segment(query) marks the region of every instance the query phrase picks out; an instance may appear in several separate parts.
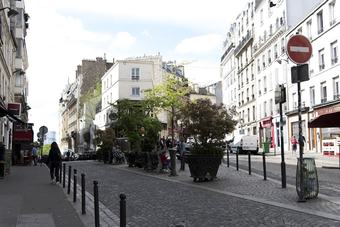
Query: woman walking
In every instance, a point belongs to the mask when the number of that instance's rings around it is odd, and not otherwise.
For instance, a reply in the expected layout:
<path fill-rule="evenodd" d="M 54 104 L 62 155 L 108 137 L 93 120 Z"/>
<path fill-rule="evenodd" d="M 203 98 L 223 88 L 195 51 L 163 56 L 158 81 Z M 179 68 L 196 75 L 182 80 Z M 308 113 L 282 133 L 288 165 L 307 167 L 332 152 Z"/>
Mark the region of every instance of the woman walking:
<path fill-rule="evenodd" d="M 291 140 L 292 148 L 292 154 L 296 153 L 294 154 L 296 154 L 297 146 L 298 142 L 295 136 L 293 136 Z"/>
<path fill-rule="evenodd" d="M 59 171 L 61 164 L 61 153 L 59 148 L 56 142 L 53 142 L 51 145 L 51 149 L 50 149 L 47 162 L 49 166 L 50 169 L 51 183 L 59 182 Z M 54 178 L 56 178 L 56 182 L 55 180 Z"/>

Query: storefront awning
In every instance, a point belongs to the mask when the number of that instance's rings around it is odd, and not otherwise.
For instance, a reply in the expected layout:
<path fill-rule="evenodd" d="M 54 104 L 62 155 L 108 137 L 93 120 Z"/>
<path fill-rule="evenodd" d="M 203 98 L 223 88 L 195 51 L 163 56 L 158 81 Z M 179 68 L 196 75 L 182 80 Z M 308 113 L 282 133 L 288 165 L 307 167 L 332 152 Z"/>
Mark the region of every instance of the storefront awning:
<path fill-rule="evenodd" d="M 12 114 L 14 113 L 12 113 L 5 108 L 0 105 L 0 117 L 4 117 L 5 116 L 9 118 L 9 120 L 18 122 L 20 124 L 27 124 L 24 122 L 20 119 L 14 115 Z"/>
<path fill-rule="evenodd" d="M 332 113 L 324 114 L 317 117 L 309 122 L 308 125 L 309 128 L 327 128 L 336 127 L 340 127 L 340 112 L 334 112 Z"/>

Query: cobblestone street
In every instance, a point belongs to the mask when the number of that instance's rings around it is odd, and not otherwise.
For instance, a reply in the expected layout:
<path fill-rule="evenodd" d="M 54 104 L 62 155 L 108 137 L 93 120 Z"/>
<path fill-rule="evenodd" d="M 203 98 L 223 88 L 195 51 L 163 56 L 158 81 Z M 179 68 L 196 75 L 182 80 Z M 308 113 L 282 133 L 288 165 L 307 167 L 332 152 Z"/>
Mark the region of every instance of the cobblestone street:
<path fill-rule="evenodd" d="M 292 192 L 281 189 L 272 182 L 262 180 L 254 176 L 249 176 L 243 172 L 237 172 L 233 169 L 221 166 L 217 181 L 202 183 L 193 183 L 188 171 L 180 173 L 178 177 L 170 177 L 166 174 L 148 173 L 141 169 L 129 168 L 125 165 L 117 166 L 107 165 L 94 161 L 68 163 L 80 173 L 86 173 L 87 191 L 93 193 L 93 180 L 99 180 L 99 200 L 114 214 L 119 215 L 119 193 L 125 193 L 127 197 L 127 222 L 129 226 L 175 226 L 180 223 L 185 223 L 185 226 L 340 226 L 340 221 L 332 216 L 328 218 L 322 213 L 327 206 L 331 207 L 334 214 L 340 213 L 337 208 L 327 201 L 321 201 L 323 205 L 315 212 L 320 214 L 313 215 L 313 210 L 320 202 L 320 199 L 303 203 L 297 203 Z M 254 200 L 249 193 L 249 189 L 254 190 Z M 269 189 L 261 192 L 266 185 Z M 239 177 L 239 181 L 235 181 L 235 176 Z M 232 177 L 229 178 L 228 171 Z M 277 191 L 282 193 L 276 195 Z M 302 212 L 299 212 L 300 207 Z"/>

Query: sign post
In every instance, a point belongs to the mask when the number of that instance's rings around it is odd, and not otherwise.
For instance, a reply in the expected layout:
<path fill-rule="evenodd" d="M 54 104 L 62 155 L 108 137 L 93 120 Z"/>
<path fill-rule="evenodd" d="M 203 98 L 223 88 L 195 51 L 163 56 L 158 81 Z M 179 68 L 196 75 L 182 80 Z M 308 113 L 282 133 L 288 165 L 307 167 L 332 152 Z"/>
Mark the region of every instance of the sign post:
<path fill-rule="evenodd" d="M 284 148 L 283 129 L 283 117 L 282 104 L 286 102 L 286 89 L 282 83 L 280 86 L 279 84 L 275 91 L 275 103 L 278 104 L 279 104 L 280 120 L 280 138 L 281 158 L 281 178 L 282 188 L 286 188 L 286 167 L 284 153 Z"/>
<path fill-rule="evenodd" d="M 42 166 L 42 158 L 43 148 L 45 136 L 48 131 L 48 128 L 45 126 L 41 126 L 39 129 L 39 133 L 37 134 L 38 138 L 39 143 L 40 141 L 41 149 L 40 162 L 40 166 Z"/>
<path fill-rule="evenodd" d="M 300 170 L 299 175 L 301 176 L 296 175 L 297 179 L 299 176 L 300 186 L 300 193 L 298 193 L 299 198 L 298 201 L 301 202 L 305 202 L 304 189 L 304 176 L 303 169 L 304 171 L 303 156 L 303 150 L 304 144 L 302 132 L 302 128 L 301 105 L 301 87 L 300 82 L 304 81 L 309 80 L 308 75 L 308 63 L 307 65 L 304 63 L 308 62 L 312 54 L 312 46 L 308 38 L 302 35 L 294 35 L 288 40 L 287 45 L 287 54 L 291 61 L 299 65 L 291 68 L 292 76 L 292 83 L 297 83 L 298 101 L 298 122 L 299 134 L 298 138 L 299 144 L 299 158 Z"/>

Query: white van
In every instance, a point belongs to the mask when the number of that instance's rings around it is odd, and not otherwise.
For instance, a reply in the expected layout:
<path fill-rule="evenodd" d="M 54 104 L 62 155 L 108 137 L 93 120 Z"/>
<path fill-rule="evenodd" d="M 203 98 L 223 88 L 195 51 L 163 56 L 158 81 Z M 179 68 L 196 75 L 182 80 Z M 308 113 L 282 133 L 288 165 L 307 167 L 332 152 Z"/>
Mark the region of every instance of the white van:
<path fill-rule="evenodd" d="M 258 137 L 255 135 L 235 135 L 231 143 L 229 145 L 230 152 L 235 152 L 236 154 L 237 150 L 239 153 L 246 153 L 249 151 L 254 154 L 257 154 L 259 149 L 258 144 Z"/>

